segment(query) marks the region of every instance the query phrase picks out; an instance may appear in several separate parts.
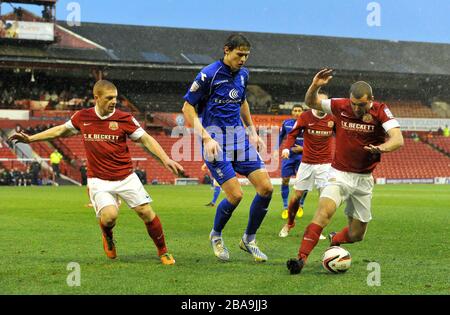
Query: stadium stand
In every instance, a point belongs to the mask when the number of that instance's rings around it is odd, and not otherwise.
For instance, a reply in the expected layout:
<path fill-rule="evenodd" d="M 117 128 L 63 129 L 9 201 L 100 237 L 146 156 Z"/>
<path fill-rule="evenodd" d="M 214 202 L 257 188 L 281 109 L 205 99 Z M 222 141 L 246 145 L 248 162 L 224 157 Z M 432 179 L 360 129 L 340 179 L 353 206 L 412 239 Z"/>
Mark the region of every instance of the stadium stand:
<path fill-rule="evenodd" d="M 423 178 L 446 177 L 450 177 L 450 159 L 443 154 L 433 149 L 428 145 L 420 141 L 415 141 L 409 138 L 405 138 L 405 144 L 402 149 L 392 153 L 383 155 L 382 157 L 382 161 L 373 174 L 375 178 L 383 177 L 386 178 Z"/>
<path fill-rule="evenodd" d="M 414 100 L 408 101 L 386 101 L 389 107 L 393 114 L 397 117 L 418 118 L 440 118 L 437 114 L 432 111 L 431 107 L 427 106 L 420 101 Z"/>
<path fill-rule="evenodd" d="M 11 161 L 17 159 L 16 155 L 9 147 L 5 146 L 1 146 L 0 149 L 0 156 L 1 160 L 0 161 L 3 165 L 5 167 L 9 169 L 15 168 L 24 169 L 27 167 L 21 162 L 19 161 Z"/>
<path fill-rule="evenodd" d="M 92 105 L 91 87 L 98 78 L 108 79 L 117 84 L 121 98 L 121 109 L 132 112 L 169 154 L 177 139 L 167 135 L 173 127 L 182 123 L 180 116 L 184 95 L 195 76 L 201 68 L 222 56 L 221 47 L 229 32 L 221 31 L 88 23 L 71 27 L 64 20 L 55 23 L 55 41 L 42 43 L 3 41 L 0 47 L 0 108 L 29 110 L 30 120 L 0 120 L 0 127 L 5 130 L 19 127 L 32 133 L 52 125 L 68 120 L 75 110 Z M 444 105 L 450 98 L 450 65 L 448 61 L 450 45 L 442 44 L 326 37 L 244 32 L 252 44 L 252 53 L 248 63 L 251 75 L 251 83 L 248 87 L 248 98 L 253 114 L 289 114 L 289 105 L 302 102 L 313 71 L 325 65 L 336 69 L 338 78 L 328 88 L 332 97 L 347 95 L 349 83 L 362 79 L 369 81 L 374 87 L 376 100 L 385 100 L 396 117 L 427 119 L 450 117 L 443 109 L 439 115 L 430 105 L 437 100 Z M 383 161 L 375 174 L 376 178 L 397 176 L 408 178 L 448 173 L 448 157 L 440 152 L 449 152 L 448 140 L 437 136 L 432 138 L 421 134 L 418 141 L 408 138 L 404 148 L 392 154 L 383 155 Z M 80 135 L 47 143 L 32 144 L 33 150 L 40 156 L 47 156 L 56 146 L 64 156 L 62 172 L 75 179 L 79 178 L 79 165 L 86 156 Z M 136 143 L 129 142 L 135 166 L 145 167 L 149 181 L 156 180 L 161 183 L 172 183 L 176 179 Z M 203 161 L 181 161 L 186 170 L 185 176 L 203 178 L 200 168 Z M 9 149 L 1 148 L 0 157 L 17 158 Z M 25 10 L 20 19 L 33 21 L 37 18 Z M 271 177 L 280 177 L 280 168 L 270 173 Z M 2 17 L 15 19 L 11 14 Z"/>
<path fill-rule="evenodd" d="M 435 135 L 431 138 L 427 138 L 426 141 L 428 143 L 441 152 L 447 154 L 450 158 L 450 137 L 447 137 L 439 135 Z"/>

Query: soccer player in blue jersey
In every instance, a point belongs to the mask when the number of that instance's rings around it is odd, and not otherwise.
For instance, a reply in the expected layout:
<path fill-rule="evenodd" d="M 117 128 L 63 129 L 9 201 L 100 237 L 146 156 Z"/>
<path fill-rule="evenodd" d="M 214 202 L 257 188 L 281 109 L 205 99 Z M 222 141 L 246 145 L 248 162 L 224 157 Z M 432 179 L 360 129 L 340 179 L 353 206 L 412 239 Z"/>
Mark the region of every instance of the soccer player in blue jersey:
<path fill-rule="evenodd" d="M 244 66 L 250 54 L 250 43 L 244 35 L 234 34 L 227 38 L 224 48 L 224 57 L 202 69 L 196 77 L 189 90 L 184 97 L 183 112 L 187 121 L 201 137 L 203 153 L 205 162 L 214 178 L 220 185 L 226 196 L 219 204 L 216 210 L 213 228 L 209 237 L 215 255 L 221 260 L 225 261 L 229 260 L 229 252 L 222 239 L 222 231 L 243 197 L 243 192 L 235 173 L 246 176 L 256 189 L 256 195 L 251 203 L 248 224 L 239 244 L 240 248 L 252 255 L 256 262 L 265 262 L 268 258 L 258 247 L 255 239 L 257 231 L 266 215 L 268 206 L 271 200 L 273 188 L 265 166 L 257 151 L 258 147 L 265 147 L 264 143 L 258 135 L 253 124 L 248 103 L 246 99 L 246 89 L 249 78 L 249 71 Z"/>
<path fill-rule="evenodd" d="M 282 160 L 281 169 L 282 182 L 281 187 L 281 193 L 283 204 L 282 219 L 288 219 L 288 207 L 289 185 L 291 176 L 296 176 L 297 172 L 302 160 L 303 144 L 303 135 L 301 132 L 296 139 L 294 146 L 290 150 L 290 158 Z M 278 146 L 274 146 L 276 150 L 273 154 L 278 158 L 278 148 L 286 137 L 288 133 L 292 130 L 295 123 L 303 111 L 303 107 L 300 105 L 295 105 L 292 109 L 292 118 L 283 121 L 280 131 L 279 137 Z M 300 200 L 300 205 L 297 214 L 298 217 L 302 217 L 303 213 L 303 206 L 307 193 L 305 190 Z"/>

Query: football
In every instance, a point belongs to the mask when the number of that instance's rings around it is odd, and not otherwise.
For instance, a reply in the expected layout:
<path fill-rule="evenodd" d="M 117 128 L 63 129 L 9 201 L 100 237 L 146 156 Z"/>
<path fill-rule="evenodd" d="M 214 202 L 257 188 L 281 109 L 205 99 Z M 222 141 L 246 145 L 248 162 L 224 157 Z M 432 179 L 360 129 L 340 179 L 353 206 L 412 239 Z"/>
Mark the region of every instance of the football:
<path fill-rule="evenodd" d="M 322 258 L 322 264 L 324 268 L 328 271 L 332 273 L 344 273 L 350 268 L 351 264 L 351 256 L 349 252 L 345 249 L 341 247 L 337 246 L 333 246 L 326 249 Z"/>

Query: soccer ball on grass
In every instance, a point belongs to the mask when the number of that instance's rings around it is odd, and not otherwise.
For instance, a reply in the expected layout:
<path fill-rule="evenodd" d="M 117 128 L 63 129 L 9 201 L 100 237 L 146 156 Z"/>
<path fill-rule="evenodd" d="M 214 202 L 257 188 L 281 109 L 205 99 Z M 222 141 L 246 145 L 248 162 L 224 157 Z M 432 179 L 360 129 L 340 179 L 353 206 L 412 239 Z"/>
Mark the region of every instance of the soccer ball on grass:
<path fill-rule="evenodd" d="M 344 273 L 350 268 L 351 264 L 351 256 L 349 252 L 345 249 L 341 247 L 337 246 L 333 246 L 326 249 L 322 258 L 322 264 L 324 268 L 328 271 L 332 273 Z"/>

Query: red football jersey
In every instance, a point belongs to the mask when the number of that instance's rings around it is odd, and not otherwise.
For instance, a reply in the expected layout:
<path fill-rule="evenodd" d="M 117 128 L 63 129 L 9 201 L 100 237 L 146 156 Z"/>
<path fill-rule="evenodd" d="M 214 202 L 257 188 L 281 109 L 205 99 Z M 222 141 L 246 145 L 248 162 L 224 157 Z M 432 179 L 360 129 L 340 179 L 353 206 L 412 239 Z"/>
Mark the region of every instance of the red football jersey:
<path fill-rule="evenodd" d="M 297 135 L 304 129 L 303 137 L 304 139 L 302 162 L 310 164 L 324 164 L 332 162 L 332 152 L 334 120 L 332 115 L 328 114 L 321 118 L 315 115 L 311 109 L 307 111 L 303 112 L 297 120 L 293 128 L 287 137 L 283 149 L 289 149 L 294 145 Z"/>
<path fill-rule="evenodd" d="M 128 136 L 133 140 L 139 139 L 145 132 L 140 126 L 134 117 L 130 114 L 116 109 L 112 114 L 104 117 L 99 116 L 94 107 L 88 109 L 84 109 L 76 112 L 66 124 L 69 129 L 80 131 L 83 136 L 83 141 L 87 158 L 87 176 L 114 181 L 123 180 L 133 172 L 133 167 L 129 150 L 126 141 Z"/>
<path fill-rule="evenodd" d="M 373 154 L 363 148 L 371 144 L 376 146 L 385 143 L 386 133 L 389 129 L 401 126 L 394 117 L 386 104 L 373 102 L 369 112 L 365 114 L 362 118 L 357 118 L 353 113 L 350 99 L 332 99 L 322 101 L 322 106 L 325 111 L 331 110 L 335 118 L 336 126 L 336 149 L 332 167 L 342 171 L 357 173 L 371 173 L 380 161 L 381 154 Z"/>

